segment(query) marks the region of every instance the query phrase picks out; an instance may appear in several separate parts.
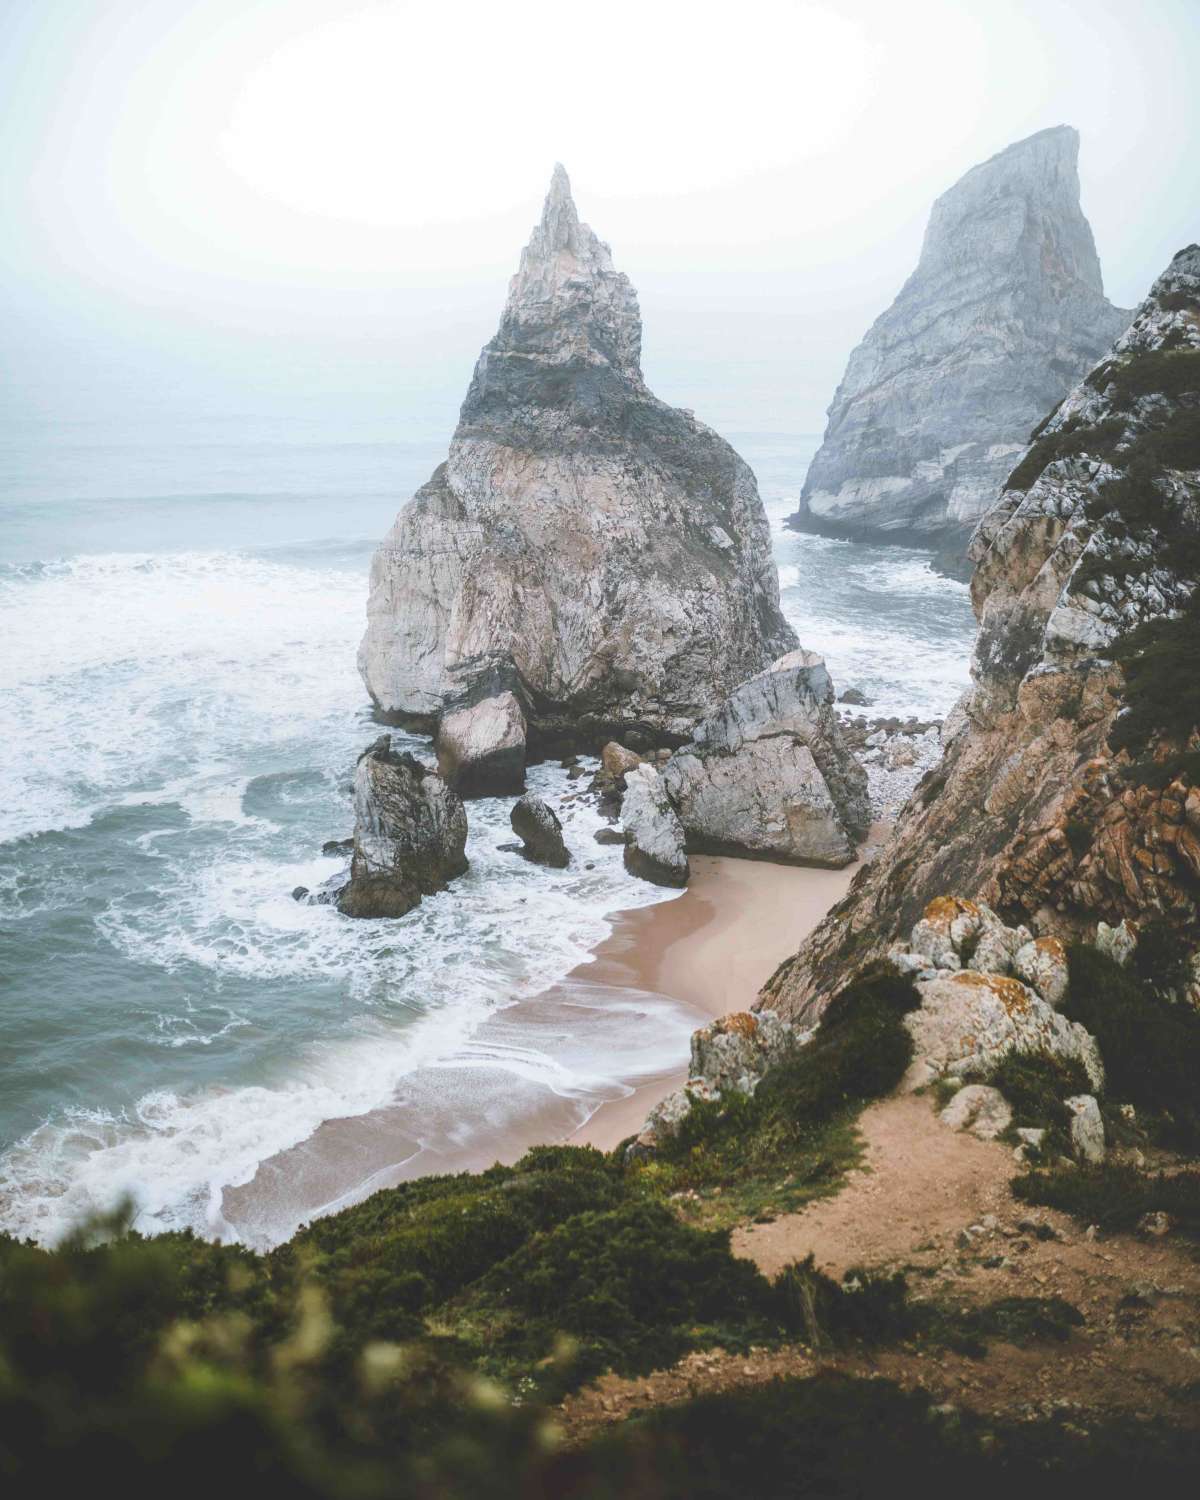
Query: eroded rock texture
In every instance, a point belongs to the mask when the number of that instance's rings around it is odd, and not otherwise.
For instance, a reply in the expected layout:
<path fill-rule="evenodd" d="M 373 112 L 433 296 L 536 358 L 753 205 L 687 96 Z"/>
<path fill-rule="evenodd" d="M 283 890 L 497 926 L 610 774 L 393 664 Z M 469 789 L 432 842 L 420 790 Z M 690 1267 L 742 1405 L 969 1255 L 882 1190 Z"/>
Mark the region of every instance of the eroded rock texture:
<path fill-rule="evenodd" d="M 831 406 L 824 441 L 807 474 L 795 528 L 860 539 L 875 537 L 939 546 L 948 562 L 961 560 L 972 528 L 993 500 L 1031 428 L 1099 358 L 1130 320 L 1105 299 L 1093 237 L 1079 202 L 1078 132 L 1062 125 L 1018 142 L 970 171 L 938 200 L 932 210 L 917 270 L 852 354 Z"/>
<path fill-rule="evenodd" d="M 673 754 L 664 772 L 665 784 L 683 825 L 690 849 L 833 867 L 849 864 L 871 821 L 866 773 L 844 742 L 834 706 L 834 689 L 822 657 L 797 649 L 737 687 L 725 702 L 698 726 L 693 741 Z"/>
<path fill-rule="evenodd" d="M 429 727 L 444 713 L 488 693 L 510 691 L 520 700 L 532 745 L 565 738 L 597 747 L 616 731 L 636 726 L 654 743 L 677 744 L 732 687 L 796 644 L 780 611 L 767 522 L 751 470 L 720 437 L 693 417 L 654 398 L 640 369 L 641 325 L 636 293 L 592 230 L 580 222 L 561 166 L 509 292 L 498 332 L 480 355 L 446 462 L 404 508 L 375 557 L 360 668 L 376 705 L 415 727 Z"/>
<path fill-rule="evenodd" d="M 462 801 L 435 772 L 410 754 L 393 752 L 390 735 L 384 735 L 359 756 L 354 779 L 355 827 L 350 882 L 339 895 L 338 906 L 344 915 L 359 917 L 400 917 L 413 908 L 423 897 L 444 889 L 450 880 L 468 870 L 466 854 L 467 820 Z"/>
<path fill-rule="evenodd" d="M 1197 582 L 1200 577 L 1200 246 L 1178 254 L 1108 358 L 1077 385 L 1047 421 L 973 539 L 973 600 L 980 623 L 971 688 L 945 725 L 946 755 L 911 797 L 886 848 L 762 993 L 760 1003 L 791 1017 L 811 1018 L 848 973 L 916 923 L 928 901 L 948 890 L 988 903 L 1012 925 L 1025 922 L 1035 936 L 1095 936 L 1097 925 L 1163 919 L 1194 947 L 1200 919 L 1200 731 L 1196 726 Z M 1054 966 L 1028 953 L 1022 965 Z"/>

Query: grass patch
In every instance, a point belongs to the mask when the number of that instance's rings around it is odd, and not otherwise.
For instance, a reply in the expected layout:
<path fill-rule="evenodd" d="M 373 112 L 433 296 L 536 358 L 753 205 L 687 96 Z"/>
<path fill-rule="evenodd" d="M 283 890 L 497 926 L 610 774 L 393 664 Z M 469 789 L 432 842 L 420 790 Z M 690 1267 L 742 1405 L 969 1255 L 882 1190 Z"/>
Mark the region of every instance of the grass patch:
<path fill-rule="evenodd" d="M 652 1161 L 632 1169 L 660 1193 L 696 1193 L 687 1210 L 712 1224 L 792 1210 L 833 1189 L 860 1153 L 854 1122 L 863 1104 L 892 1091 L 912 1059 L 912 1040 L 901 1018 L 920 1001 L 912 982 L 882 969 L 860 977 L 829 1002 L 815 1039 L 765 1076 L 752 1098 L 734 1094 L 719 1101 L 696 1101 L 675 1137 L 664 1142 Z"/>
<path fill-rule="evenodd" d="M 1200 1171 L 1190 1170 L 1175 1174 L 1143 1172 L 1128 1164 L 1100 1164 L 1030 1172 L 1015 1179 L 1011 1187 L 1015 1197 L 1028 1204 L 1054 1208 L 1070 1214 L 1080 1222 L 1112 1232 L 1133 1230 L 1145 1214 L 1160 1211 L 1169 1214 L 1177 1231 L 1192 1239 L 1200 1239 Z"/>
<path fill-rule="evenodd" d="M 1108 371 L 1106 385 L 1115 388 L 1115 398 L 1118 404 L 1127 406 L 1139 397 L 1152 394 L 1174 397 L 1200 392 L 1200 349 L 1149 351 L 1120 362 L 1114 362 Z"/>

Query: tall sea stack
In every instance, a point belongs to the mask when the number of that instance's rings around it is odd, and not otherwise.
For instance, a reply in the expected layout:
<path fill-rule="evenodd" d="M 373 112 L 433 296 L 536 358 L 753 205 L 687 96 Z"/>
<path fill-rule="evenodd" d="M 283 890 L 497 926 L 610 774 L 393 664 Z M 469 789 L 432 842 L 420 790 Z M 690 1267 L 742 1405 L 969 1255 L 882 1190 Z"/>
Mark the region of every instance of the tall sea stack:
<path fill-rule="evenodd" d="M 853 353 L 834 399 L 822 445 L 811 465 L 792 527 L 855 540 L 882 540 L 937 548 L 946 567 L 965 573 L 964 552 L 974 526 L 994 498 L 1035 423 L 1056 404 L 1123 331 L 1131 316 L 1104 298 L 1100 265 L 1090 227 L 1081 209 L 1077 167 L 1079 135 L 1061 125 L 1019 141 L 970 171 L 934 203 L 917 268 Z"/>
<path fill-rule="evenodd" d="M 469 779 L 472 792 L 507 789 L 514 777 L 513 733 L 535 750 L 546 743 L 593 745 L 616 733 L 649 743 L 678 744 L 735 686 L 797 644 L 782 616 L 767 522 L 752 472 L 726 442 L 686 411 L 669 408 L 647 389 L 640 367 L 641 323 L 636 294 L 627 277 L 614 269 L 609 249 L 578 217 L 564 169 L 556 167 L 540 223 L 524 251 L 496 335 L 481 353 L 446 460 L 403 510 L 375 557 L 360 668 L 376 706 L 401 723 L 426 729 L 454 719 L 454 748 L 443 747 L 446 772 Z M 487 724 L 503 726 L 504 754 L 490 757 Z"/>

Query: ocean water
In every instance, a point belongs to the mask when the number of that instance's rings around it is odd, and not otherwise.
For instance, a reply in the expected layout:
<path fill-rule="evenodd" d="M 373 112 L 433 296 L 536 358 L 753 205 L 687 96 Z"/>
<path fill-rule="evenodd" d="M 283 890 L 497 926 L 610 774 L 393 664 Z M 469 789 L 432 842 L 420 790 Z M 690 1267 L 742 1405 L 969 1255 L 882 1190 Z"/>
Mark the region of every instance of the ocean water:
<path fill-rule="evenodd" d="M 232 1236 L 223 1196 L 329 1121 L 364 1115 L 403 1097 L 407 1081 L 436 1068 L 490 1082 L 463 1094 L 461 1115 L 430 1125 L 449 1143 L 501 1125 L 504 1111 L 553 1097 L 581 1120 L 601 1101 L 682 1059 L 695 1017 L 683 1006 L 602 992 L 543 1030 L 497 1029 L 497 1017 L 583 961 L 618 910 L 672 897 L 625 874 L 618 849 L 594 844 L 597 815 L 581 800 L 563 805 L 572 868 L 546 872 L 496 849 L 510 835 L 505 801 L 471 804 L 470 874 L 398 923 L 354 922 L 291 899 L 293 887 L 316 885 L 340 867 L 320 846 L 352 831 L 348 788 L 355 756 L 377 732 L 355 665 L 371 552 L 400 504 L 443 456 L 444 434 L 403 441 L 383 427 L 243 418 L 0 425 L 0 1229 L 53 1241 L 86 1215 L 129 1197 L 145 1232 L 188 1225 L 205 1234 Z M 825 652 L 839 687 L 860 686 L 884 713 L 942 714 L 964 686 L 973 625 L 963 586 L 935 576 L 924 554 L 792 536 L 781 528 L 815 445 L 810 438 L 743 433 L 734 440 L 756 469 L 773 520 L 785 607 L 805 645 Z M 557 801 L 568 791 L 564 772 L 543 765 L 530 784 Z"/>

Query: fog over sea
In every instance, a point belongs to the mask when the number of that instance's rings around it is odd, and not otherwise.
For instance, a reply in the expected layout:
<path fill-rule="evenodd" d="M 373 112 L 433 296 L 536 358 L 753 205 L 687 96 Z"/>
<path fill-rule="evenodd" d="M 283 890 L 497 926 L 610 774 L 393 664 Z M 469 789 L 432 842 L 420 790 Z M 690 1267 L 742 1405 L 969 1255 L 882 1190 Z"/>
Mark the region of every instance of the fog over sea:
<path fill-rule="evenodd" d="M 451 1117 L 431 1116 L 428 1150 L 451 1153 L 552 1092 L 582 1120 L 603 1100 L 682 1059 L 695 1018 L 686 1006 L 599 995 L 571 1023 L 535 1036 L 477 1036 L 489 1015 L 566 974 L 607 934 L 610 913 L 674 896 L 626 875 L 620 849 L 594 844 L 598 815 L 577 801 L 564 818 L 572 868 L 548 872 L 495 849 L 509 834 L 506 801 L 471 803 L 470 874 L 399 922 L 354 922 L 290 896 L 339 870 L 320 845 L 351 833 L 350 780 L 356 755 L 377 733 L 355 665 L 371 552 L 401 503 L 445 455 L 442 429 L 401 442 L 383 421 L 136 416 L 121 420 L 0 422 L 0 1228 L 52 1242 L 86 1214 L 130 1196 L 144 1232 L 184 1226 L 229 1237 L 221 1190 L 248 1181 L 265 1158 L 307 1139 L 323 1121 L 373 1110 L 400 1096 L 417 1066 L 480 1079 Z M 964 586 L 933 574 L 923 553 L 798 537 L 782 530 L 818 439 L 804 435 L 727 433 L 756 471 L 773 524 L 785 609 L 803 644 L 826 654 L 838 688 L 861 687 L 883 713 L 942 715 L 965 685 L 973 624 Z M 565 772 L 543 765 L 530 784 L 553 799 L 566 790 Z"/>

